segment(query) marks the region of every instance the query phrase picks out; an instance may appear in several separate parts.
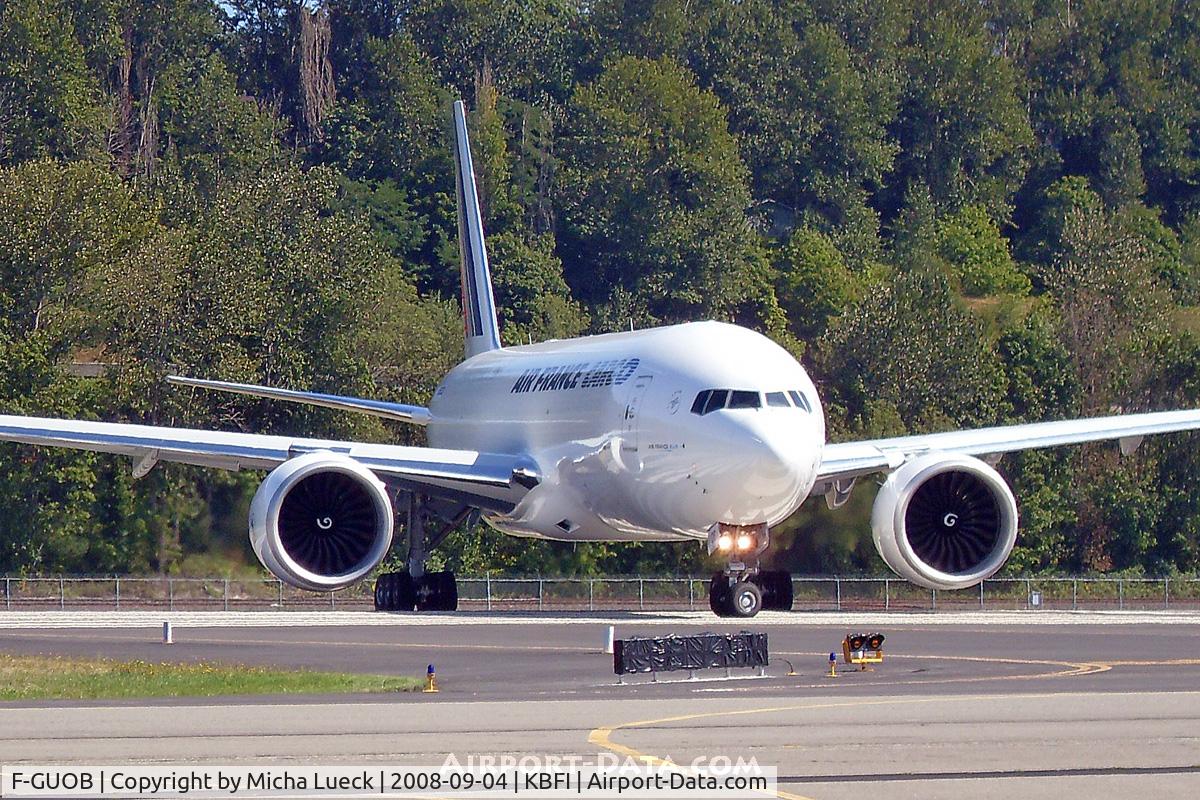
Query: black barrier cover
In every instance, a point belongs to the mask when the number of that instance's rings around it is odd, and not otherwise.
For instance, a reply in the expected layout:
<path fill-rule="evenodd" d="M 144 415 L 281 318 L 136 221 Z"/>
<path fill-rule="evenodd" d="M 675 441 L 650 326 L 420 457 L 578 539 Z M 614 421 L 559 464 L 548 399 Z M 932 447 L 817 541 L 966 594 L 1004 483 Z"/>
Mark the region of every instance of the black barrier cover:
<path fill-rule="evenodd" d="M 614 672 L 618 675 L 634 673 L 661 672 L 685 669 L 768 666 L 768 642 L 766 633 L 742 632 L 732 635 L 710 633 L 688 636 L 620 639 L 614 642 Z"/>

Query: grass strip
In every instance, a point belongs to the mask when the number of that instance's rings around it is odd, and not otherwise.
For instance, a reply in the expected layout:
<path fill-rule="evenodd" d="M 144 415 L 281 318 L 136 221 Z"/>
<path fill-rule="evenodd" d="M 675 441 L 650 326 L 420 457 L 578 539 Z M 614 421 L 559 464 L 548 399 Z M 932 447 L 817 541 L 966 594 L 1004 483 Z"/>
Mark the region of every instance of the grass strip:
<path fill-rule="evenodd" d="M 150 697 L 279 694 L 369 693 L 416 691 L 424 685 L 419 678 L 285 669 L 211 663 L 160 663 L 99 658 L 75 658 L 0 654 L 0 700 L 146 698 Z"/>

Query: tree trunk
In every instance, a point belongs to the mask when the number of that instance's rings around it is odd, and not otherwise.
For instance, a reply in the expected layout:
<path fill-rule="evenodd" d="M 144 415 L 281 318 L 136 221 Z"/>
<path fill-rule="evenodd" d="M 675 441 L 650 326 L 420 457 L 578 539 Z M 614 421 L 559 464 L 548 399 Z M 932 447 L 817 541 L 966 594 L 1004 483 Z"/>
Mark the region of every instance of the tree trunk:
<path fill-rule="evenodd" d="M 330 16 L 327 9 L 320 8 L 311 12 L 301 9 L 300 16 L 299 71 L 301 115 L 301 124 L 307 141 L 310 145 L 323 139 L 323 124 L 333 106 L 336 96 L 336 91 L 329 53 L 331 38 Z"/>

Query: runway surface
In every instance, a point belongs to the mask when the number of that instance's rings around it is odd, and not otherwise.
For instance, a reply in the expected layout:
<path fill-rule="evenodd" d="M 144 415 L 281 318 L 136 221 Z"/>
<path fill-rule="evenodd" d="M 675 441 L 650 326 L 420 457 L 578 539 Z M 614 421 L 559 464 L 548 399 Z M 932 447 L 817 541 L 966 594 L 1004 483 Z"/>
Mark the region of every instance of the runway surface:
<path fill-rule="evenodd" d="M 1200 620 L 1182 615 L 1070 615 L 1066 620 L 1031 614 L 923 615 L 785 615 L 731 624 L 706 615 L 631 614 L 614 617 L 466 614 L 449 619 L 378 615 L 366 626 L 346 615 L 318 615 L 308 624 L 262 626 L 262 613 L 253 625 L 200 626 L 198 620 L 176 621 L 176 645 L 163 645 L 151 619 L 74 618 L 101 628 L 17 627 L 27 622 L 0 613 L 0 651 L 274 665 L 415 675 L 436 664 L 441 693 L 376 696 L 0 704 L 0 762 L 151 763 L 381 763 L 440 766 L 451 752 L 461 762 L 485 756 L 669 758 L 679 764 L 720 755 L 778 766 L 784 798 L 917 797 L 1125 797 L 1134 792 L 1190 798 L 1200 764 Z M 616 684 L 610 657 L 601 652 L 608 623 L 620 637 L 706 631 L 766 630 L 772 659 L 766 677 L 712 675 L 693 682 L 676 675 Z M 837 679 L 824 678 L 828 656 L 848 630 L 879 629 L 886 634 L 887 661 L 873 672 L 840 671 Z"/>

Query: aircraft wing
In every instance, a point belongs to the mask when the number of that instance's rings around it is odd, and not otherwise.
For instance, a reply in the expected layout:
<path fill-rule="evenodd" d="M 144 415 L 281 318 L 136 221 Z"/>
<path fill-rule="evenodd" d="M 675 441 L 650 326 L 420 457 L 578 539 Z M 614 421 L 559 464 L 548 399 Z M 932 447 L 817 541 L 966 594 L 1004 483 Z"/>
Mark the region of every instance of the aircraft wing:
<path fill-rule="evenodd" d="M 299 391 L 249 384 L 197 379 L 180 376 L 169 376 L 165 379 L 170 384 L 311 405 L 340 410 L 366 414 L 419 425 L 427 425 L 431 417 L 429 410 L 424 407 L 320 393 Z"/>
<path fill-rule="evenodd" d="M 135 459 L 134 476 L 145 475 L 159 460 L 226 469 L 272 469 L 292 457 L 315 451 L 330 451 L 348 456 L 366 466 L 382 478 L 411 487 L 419 487 L 431 494 L 455 498 L 482 508 L 508 510 L 540 480 L 534 462 L 522 456 L 406 446 L 401 446 L 127 424 L 0 415 L 0 441 L 60 447 L 129 456 Z"/>
<path fill-rule="evenodd" d="M 1119 440 L 1123 451 L 1131 453 L 1145 435 L 1149 435 L 1200 429 L 1200 410 L 1183 410 L 1024 424 L 826 445 L 817 481 L 834 482 L 878 472 L 891 472 L 913 457 L 932 451 L 978 456 L 996 455 L 1016 451 L 1107 440 Z"/>

